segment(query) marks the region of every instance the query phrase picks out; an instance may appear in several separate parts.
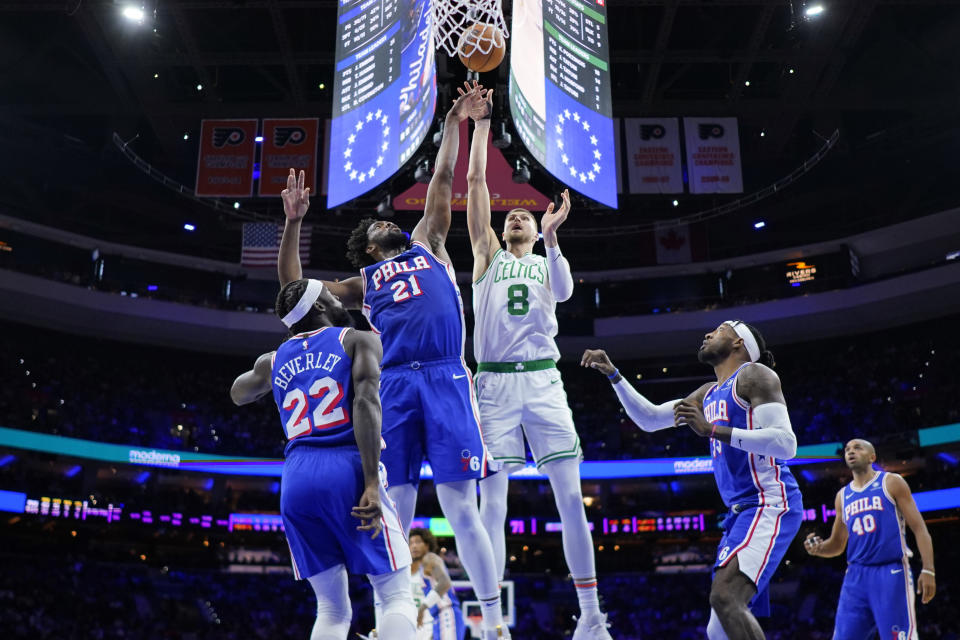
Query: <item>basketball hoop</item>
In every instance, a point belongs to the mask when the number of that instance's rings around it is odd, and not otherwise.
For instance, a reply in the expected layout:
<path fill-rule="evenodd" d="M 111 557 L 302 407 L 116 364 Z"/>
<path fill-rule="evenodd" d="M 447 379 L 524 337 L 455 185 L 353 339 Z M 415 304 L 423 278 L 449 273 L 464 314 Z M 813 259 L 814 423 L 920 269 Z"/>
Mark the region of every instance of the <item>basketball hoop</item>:
<path fill-rule="evenodd" d="M 500 0 L 431 0 L 431 13 L 434 42 L 436 49 L 445 51 L 451 57 L 464 52 L 460 50 L 465 43 L 462 37 L 465 31 L 476 23 L 489 24 L 497 27 L 503 38 L 509 37 Z M 472 50 L 487 55 L 496 47 L 502 46 L 503 42 L 494 37 L 496 30 L 492 30 L 491 35 L 470 39 L 469 44 Z"/>

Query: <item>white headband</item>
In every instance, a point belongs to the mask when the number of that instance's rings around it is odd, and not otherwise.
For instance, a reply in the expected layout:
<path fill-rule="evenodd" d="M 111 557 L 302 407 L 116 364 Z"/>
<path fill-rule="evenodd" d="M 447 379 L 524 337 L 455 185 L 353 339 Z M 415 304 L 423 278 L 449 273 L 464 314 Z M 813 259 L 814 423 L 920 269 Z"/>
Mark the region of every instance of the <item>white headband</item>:
<path fill-rule="evenodd" d="M 289 328 L 304 318 L 322 293 L 324 287 L 321 281 L 313 279 L 309 279 L 304 293 L 296 305 L 281 321 Z"/>
<path fill-rule="evenodd" d="M 747 325 L 739 321 L 727 321 L 723 323 L 729 325 L 743 341 L 745 347 L 752 362 L 757 362 L 761 355 L 758 343 L 752 332 Z"/>

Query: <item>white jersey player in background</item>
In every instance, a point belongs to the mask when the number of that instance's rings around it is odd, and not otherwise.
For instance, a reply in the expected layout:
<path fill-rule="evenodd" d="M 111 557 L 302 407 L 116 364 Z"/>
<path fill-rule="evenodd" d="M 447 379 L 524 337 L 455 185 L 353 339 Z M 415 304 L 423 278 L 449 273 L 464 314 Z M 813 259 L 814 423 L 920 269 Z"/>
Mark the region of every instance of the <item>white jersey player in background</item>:
<path fill-rule="evenodd" d="M 561 520 L 564 552 L 576 589 L 581 612 L 573 639 L 610 640 L 605 616 L 600 610 L 592 540 L 583 505 L 579 469 L 582 452 L 556 362 L 561 357 L 554 339 L 557 333 L 556 304 L 570 298 L 574 287 L 569 265 L 558 248 L 557 231 L 570 212 L 569 192 L 562 192 L 563 204 L 555 212 L 553 202 L 541 218 L 546 257 L 531 252 L 538 238 L 537 220 L 527 209 L 514 209 L 508 213 L 502 234 L 506 250 L 491 225 L 490 198 L 485 176 L 491 107 L 484 113 L 470 115 L 476 120 L 468 168 L 468 225 L 474 258 L 473 279 L 473 303 L 475 315 L 474 346 L 478 369 L 476 384 L 484 441 L 495 459 L 504 463 L 505 470 L 480 481 L 481 517 L 492 541 L 502 581 L 506 560 L 505 532 L 509 474 L 525 464 L 524 434 L 538 466 L 549 478 Z M 491 106 L 492 91 L 487 94 Z"/>

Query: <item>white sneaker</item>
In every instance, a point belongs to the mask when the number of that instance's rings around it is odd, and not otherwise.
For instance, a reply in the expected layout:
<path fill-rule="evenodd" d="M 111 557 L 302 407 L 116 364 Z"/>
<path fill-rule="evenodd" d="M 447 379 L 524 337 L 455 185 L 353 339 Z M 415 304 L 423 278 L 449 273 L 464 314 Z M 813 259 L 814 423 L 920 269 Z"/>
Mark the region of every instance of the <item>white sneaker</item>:
<path fill-rule="evenodd" d="M 578 621 L 572 640 L 613 640 L 607 629 L 610 625 L 607 621 L 607 615 L 603 614 L 599 617 L 592 616 L 588 617 L 581 616 Z"/>
<path fill-rule="evenodd" d="M 483 640 L 511 640 L 509 628 L 505 625 L 498 625 L 493 629 L 488 629 L 483 632 Z"/>

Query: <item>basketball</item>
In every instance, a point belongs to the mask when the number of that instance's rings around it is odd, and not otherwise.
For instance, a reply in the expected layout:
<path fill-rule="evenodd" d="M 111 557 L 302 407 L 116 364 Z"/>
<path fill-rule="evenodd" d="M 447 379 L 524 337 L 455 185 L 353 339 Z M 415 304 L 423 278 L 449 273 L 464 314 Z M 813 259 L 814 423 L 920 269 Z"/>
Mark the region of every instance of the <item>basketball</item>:
<path fill-rule="evenodd" d="M 498 67 L 503 60 L 506 51 L 505 40 L 500 29 L 494 25 L 477 22 L 465 30 L 461 36 L 458 48 L 458 54 L 461 61 L 469 70 L 477 72 L 488 72 Z"/>

